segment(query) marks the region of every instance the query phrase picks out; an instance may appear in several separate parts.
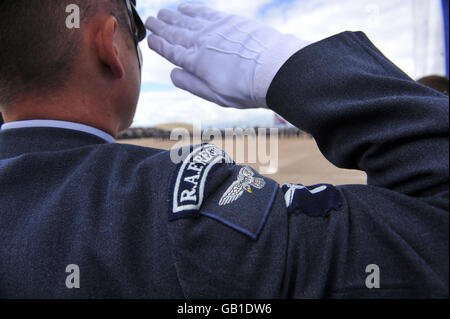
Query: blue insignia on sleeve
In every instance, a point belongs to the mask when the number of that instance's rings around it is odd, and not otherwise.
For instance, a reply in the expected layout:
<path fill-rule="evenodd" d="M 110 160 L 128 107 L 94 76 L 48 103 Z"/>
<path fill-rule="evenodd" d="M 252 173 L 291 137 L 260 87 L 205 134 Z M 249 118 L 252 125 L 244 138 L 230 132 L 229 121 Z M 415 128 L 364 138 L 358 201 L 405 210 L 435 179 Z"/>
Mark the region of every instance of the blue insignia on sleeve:
<path fill-rule="evenodd" d="M 328 184 L 324 184 L 308 186 L 290 184 L 286 184 L 282 186 L 287 208 L 289 213 L 298 214 L 302 213 L 312 217 L 325 217 L 333 210 L 339 210 L 342 206 L 342 199 L 338 190 L 332 185 Z"/>
<path fill-rule="evenodd" d="M 224 225 L 249 237 L 255 241 L 263 229 L 266 222 L 271 211 L 280 187 L 279 184 L 272 180 L 264 177 L 248 166 L 234 166 L 233 173 L 210 195 L 201 208 L 200 214 L 217 221 Z"/>
<path fill-rule="evenodd" d="M 206 185 L 213 172 L 216 172 L 218 167 L 229 164 L 234 164 L 233 159 L 221 149 L 214 145 L 210 144 L 204 144 L 193 147 L 191 152 L 178 166 L 175 172 L 170 188 L 169 197 L 169 201 L 171 201 L 169 219 L 172 220 L 185 217 L 198 217 L 200 208 L 206 195 Z M 232 172 L 225 170 L 216 174 L 217 179 L 224 178 Z"/>

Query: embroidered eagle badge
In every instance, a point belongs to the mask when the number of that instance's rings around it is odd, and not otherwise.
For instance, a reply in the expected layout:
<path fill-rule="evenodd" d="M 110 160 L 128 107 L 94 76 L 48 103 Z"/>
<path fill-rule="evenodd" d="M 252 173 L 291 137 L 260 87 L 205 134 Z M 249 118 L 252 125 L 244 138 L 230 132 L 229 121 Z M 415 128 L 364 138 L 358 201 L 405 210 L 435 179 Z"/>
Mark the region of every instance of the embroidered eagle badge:
<path fill-rule="evenodd" d="M 252 169 L 248 166 L 241 168 L 236 180 L 231 185 L 225 192 L 219 201 L 219 205 L 222 206 L 229 204 L 235 201 L 240 198 L 245 191 L 252 194 L 252 186 L 258 189 L 262 189 L 265 185 L 265 181 L 263 178 L 255 177 Z"/>

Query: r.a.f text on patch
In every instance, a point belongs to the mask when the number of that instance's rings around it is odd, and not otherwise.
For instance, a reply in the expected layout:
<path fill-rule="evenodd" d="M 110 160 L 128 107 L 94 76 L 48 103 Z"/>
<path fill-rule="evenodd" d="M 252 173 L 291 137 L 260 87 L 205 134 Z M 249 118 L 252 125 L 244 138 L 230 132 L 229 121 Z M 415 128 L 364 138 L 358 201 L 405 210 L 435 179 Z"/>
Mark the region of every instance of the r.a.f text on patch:
<path fill-rule="evenodd" d="M 192 151 L 179 166 L 174 183 L 172 186 L 172 207 L 170 217 L 172 219 L 189 216 L 197 216 L 205 195 L 205 187 L 208 176 L 216 165 L 221 164 L 234 164 L 233 159 L 221 149 L 214 145 L 210 144 L 205 144 L 194 147 Z"/>

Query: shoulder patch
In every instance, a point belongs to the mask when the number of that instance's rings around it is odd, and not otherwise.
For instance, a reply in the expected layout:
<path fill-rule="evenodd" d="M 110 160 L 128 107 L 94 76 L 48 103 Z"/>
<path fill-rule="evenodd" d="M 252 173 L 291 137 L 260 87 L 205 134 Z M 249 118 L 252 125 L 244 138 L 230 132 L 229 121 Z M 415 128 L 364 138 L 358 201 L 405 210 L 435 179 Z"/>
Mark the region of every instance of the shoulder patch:
<path fill-rule="evenodd" d="M 242 167 L 235 165 L 233 174 L 209 196 L 201 208 L 200 214 L 206 216 L 248 236 L 252 239 L 256 239 L 263 228 L 274 202 L 279 189 L 279 184 L 272 180 L 264 178 L 251 168 L 246 166 Z"/>
<path fill-rule="evenodd" d="M 333 185 L 327 184 L 323 184 L 308 186 L 289 184 L 282 185 L 282 190 L 284 194 L 287 209 L 289 213 L 299 214 L 302 213 L 312 217 L 325 217 L 333 210 L 339 210 L 342 206 L 342 199 L 340 193 Z"/>
<path fill-rule="evenodd" d="M 233 159 L 221 149 L 212 144 L 204 144 L 191 147 L 191 152 L 178 166 L 173 176 L 169 194 L 170 207 L 169 220 L 186 217 L 198 217 L 200 208 L 206 195 L 206 184 L 210 182 L 210 177 L 216 172 L 218 167 L 229 166 L 234 163 Z M 223 180 L 232 173 L 231 170 L 223 170 L 215 175 L 217 181 Z"/>

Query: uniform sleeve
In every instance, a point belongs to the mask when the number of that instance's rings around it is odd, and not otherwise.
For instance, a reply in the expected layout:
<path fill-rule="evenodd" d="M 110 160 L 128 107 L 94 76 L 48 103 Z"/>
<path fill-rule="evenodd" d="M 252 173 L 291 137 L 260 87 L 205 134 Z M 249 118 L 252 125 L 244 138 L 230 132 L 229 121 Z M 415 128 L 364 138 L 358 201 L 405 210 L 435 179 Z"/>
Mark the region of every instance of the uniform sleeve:
<path fill-rule="evenodd" d="M 329 161 L 342 168 L 364 170 L 368 175 L 367 185 L 328 186 L 327 190 L 314 194 L 301 189 L 287 189 L 294 194 L 288 214 L 288 236 L 287 261 L 282 296 L 294 297 L 448 297 L 448 201 L 449 101 L 447 97 L 412 80 L 382 55 L 363 33 L 345 32 L 305 48 L 292 57 L 279 72 L 271 85 L 267 98 L 269 106 L 291 122 L 314 136 L 320 149 Z M 365 282 L 371 279 L 371 264 L 379 268 L 379 289 Z M 341 204 L 341 209 L 323 209 L 324 200 Z M 317 206 L 322 213 L 322 217 L 317 214 Z"/>
<path fill-rule="evenodd" d="M 251 168 L 236 165 L 227 154 L 213 145 L 205 144 L 193 147 L 174 171 L 169 190 L 169 221 L 168 226 L 169 244 L 180 286 L 186 298 L 278 298 L 284 275 L 288 227 L 286 210 L 279 185 L 273 180 L 263 177 Z"/>
<path fill-rule="evenodd" d="M 186 298 L 349 298 L 448 297 L 448 98 L 413 81 L 381 54 L 363 34 L 346 32 L 306 47 L 289 59 L 276 76 L 268 92 L 267 101 L 269 106 L 292 123 L 314 136 L 323 154 L 338 167 L 364 170 L 368 176 L 368 185 L 311 185 L 289 184 L 281 187 L 274 181 L 236 165 L 218 165 L 206 175 L 205 194 L 200 204 L 197 199 L 199 191 L 188 183 L 176 189 L 175 195 L 168 198 L 192 198 L 193 210 L 178 211 L 173 207 L 169 224 L 170 244 L 180 284 Z M 190 175 L 180 169 L 175 175 L 192 182 Z"/>

